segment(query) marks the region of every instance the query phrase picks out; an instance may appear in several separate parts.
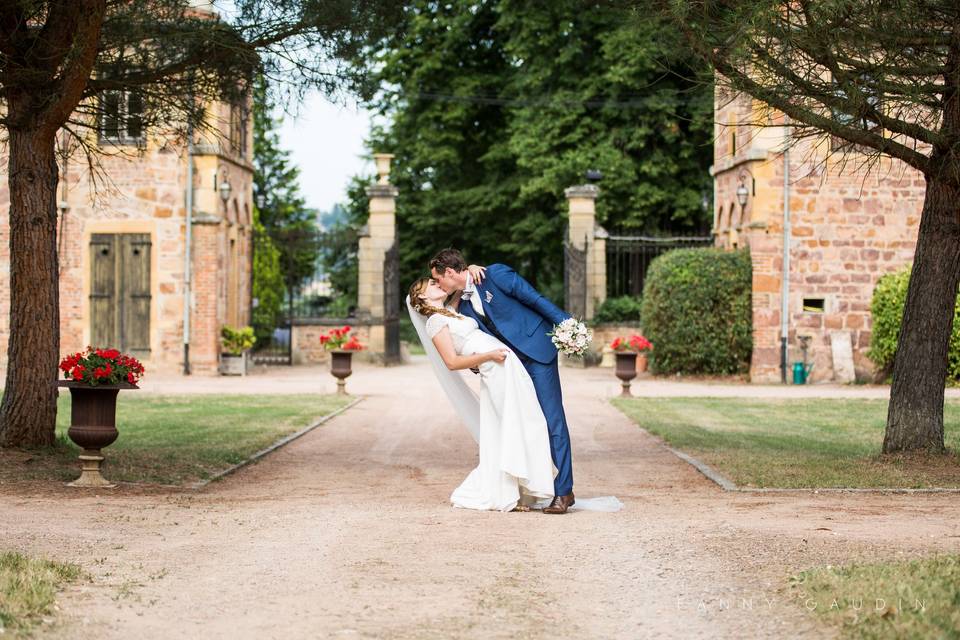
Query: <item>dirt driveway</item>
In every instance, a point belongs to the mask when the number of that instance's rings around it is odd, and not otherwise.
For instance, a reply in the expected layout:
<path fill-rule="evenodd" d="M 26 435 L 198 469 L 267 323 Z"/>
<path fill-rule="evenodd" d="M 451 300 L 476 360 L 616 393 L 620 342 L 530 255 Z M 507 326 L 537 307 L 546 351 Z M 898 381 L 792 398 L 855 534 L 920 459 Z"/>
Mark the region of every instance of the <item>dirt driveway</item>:
<path fill-rule="evenodd" d="M 127 488 L 94 494 L 55 488 L 0 495 L 2 546 L 81 563 L 94 579 L 71 588 L 60 598 L 61 620 L 42 637 L 151 638 L 504 638 L 829 637 L 800 605 L 785 581 L 795 570 L 858 558 L 884 558 L 960 549 L 960 503 L 955 495 L 725 494 L 638 429 L 603 400 L 617 389 L 609 370 L 563 370 L 573 442 L 576 491 L 581 497 L 615 495 L 626 504 L 619 513 L 576 512 L 561 517 L 530 513 L 476 513 L 449 508 L 446 498 L 475 462 L 476 450 L 423 363 L 390 369 L 362 368 L 349 382 L 354 391 L 368 396 L 359 405 L 267 459 L 201 492 L 136 492 Z M 192 391 L 218 392 L 220 381 L 192 387 Z M 154 391 L 177 390 L 175 381 Z"/>

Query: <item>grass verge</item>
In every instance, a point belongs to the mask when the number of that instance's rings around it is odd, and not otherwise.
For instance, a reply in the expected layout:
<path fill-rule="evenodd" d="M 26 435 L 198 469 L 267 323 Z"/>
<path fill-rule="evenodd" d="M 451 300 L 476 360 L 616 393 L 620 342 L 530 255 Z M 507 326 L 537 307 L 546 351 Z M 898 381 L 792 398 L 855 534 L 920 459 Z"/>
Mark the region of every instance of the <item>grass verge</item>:
<path fill-rule="evenodd" d="M 700 398 L 626 399 L 612 399 L 614 405 L 648 431 L 662 438 L 670 445 L 700 459 L 740 486 L 796 488 L 824 487 L 891 488 L 960 487 L 960 458 L 957 454 L 880 456 L 887 409 L 887 400 L 760 400 Z M 948 401 L 945 406 L 945 430 L 947 447 L 955 453 L 960 447 L 960 402 Z"/>
<path fill-rule="evenodd" d="M 30 558 L 14 552 L 0 552 L 0 636 L 10 631 L 14 637 L 28 633 L 47 616 L 52 613 L 56 594 L 61 587 L 83 576 L 80 566 L 35 558 Z"/>
<path fill-rule="evenodd" d="M 860 639 L 911 638 L 960 638 L 960 555 L 943 555 L 917 560 L 818 568 L 801 573 L 794 577 L 792 585 L 802 606 L 839 628 L 843 637 Z"/>
<path fill-rule="evenodd" d="M 166 484 L 180 484 L 204 479 L 243 460 L 280 439 L 345 406 L 353 398 L 329 395 L 268 396 L 260 395 L 215 396 L 211 395 L 171 396 L 138 396 L 136 390 L 120 393 L 117 410 L 118 440 L 105 450 L 104 475 L 112 481 Z M 0 450 L 0 485 L 21 481 L 51 480 L 64 481 L 79 476 L 78 449 L 66 436 L 70 418 L 70 397 L 63 393 L 58 406 L 57 445 L 47 450 L 34 451 Z"/>

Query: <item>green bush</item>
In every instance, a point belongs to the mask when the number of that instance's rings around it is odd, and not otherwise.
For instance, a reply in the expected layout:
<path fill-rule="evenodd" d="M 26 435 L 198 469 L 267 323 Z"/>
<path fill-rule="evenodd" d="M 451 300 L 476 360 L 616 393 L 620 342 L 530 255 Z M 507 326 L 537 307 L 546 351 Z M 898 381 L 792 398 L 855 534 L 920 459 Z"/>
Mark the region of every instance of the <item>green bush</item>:
<path fill-rule="evenodd" d="M 651 264 L 647 273 L 643 295 L 642 322 L 646 336 L 654 345 L 651 357 L 651 368 L 655 373 L 670 374 L 674 373 L 720 375 L 742 373 L 748 371 L 752 347 L 752 315 L 751 298 L 752 270 L 749 250 L 731 252 L 713 248 L 672 250 L 656 258 Z"/>
<path fill-rule="evenodd" d="M 242 355 L 245 350 L 251 349 L 256 342 L 253 327 L 247 327 L 235 328 L 228 326 L 223 326 L 221 332 L 221 342 L 224 353 L 235 356 Z"/>
<path fill-rule="evenodd" d="M 871 304 L 872 326 L 870 345 L 867 355 L 873 361 L 882 377 L 889 377 L 891 374 L 898 341 L 906 295 L 910 277 L 910 266 L 900 271 L 884 275 L 878 281 L 873 293 Z M 952 384 L 960 383 L 960 304 L 955 309 L 955 313 L 948 357 L 948 382 Z"/>
<path fill-rule="evenodd" d="M 613 323 L 618 322 L 635 323 L 639 323 L 641 315 L 642 298 L 630 296 L 621 296 L 606 299 L 595 312 L 593 322 L 598 323 Z"/>

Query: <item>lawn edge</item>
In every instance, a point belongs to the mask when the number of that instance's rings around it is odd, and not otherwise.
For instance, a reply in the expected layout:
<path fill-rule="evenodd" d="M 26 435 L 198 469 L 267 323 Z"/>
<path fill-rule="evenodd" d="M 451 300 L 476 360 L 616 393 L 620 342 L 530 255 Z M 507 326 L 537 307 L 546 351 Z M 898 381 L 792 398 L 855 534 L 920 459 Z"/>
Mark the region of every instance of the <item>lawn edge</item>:
<path fill-rule="evenodd" d="M 704 462 L 678 449 L 673 448 L 662 438 L 647 430 L 611 403 L 610 404 L 639 429 L 653 439 L 679 459 L 692 466 L 704 476 L 726 492 L 755 493 L 851 493 L 874 494 L 960 494 L 960 488 L 940 487 L 910 488 L 896 487 L 802 487 L 789 488 L 781 487 L 746 487 L 740 486 Z"/>
<path fill-rule="evenodd" d="M 244 460 L 221 471 L 204 480 L 199 481 L 187 486 L 188 489 L 196 491 L 203 489 L 212 483 L 220 480 L 255 462 L 307 434 L 323 424 L 353 407 L 363 400 L 365 396 L 359 396 L 343 407 L 331 413 L 325 415 L 302 429 L 282 438 L 265 448 L 256 452 Z"/>

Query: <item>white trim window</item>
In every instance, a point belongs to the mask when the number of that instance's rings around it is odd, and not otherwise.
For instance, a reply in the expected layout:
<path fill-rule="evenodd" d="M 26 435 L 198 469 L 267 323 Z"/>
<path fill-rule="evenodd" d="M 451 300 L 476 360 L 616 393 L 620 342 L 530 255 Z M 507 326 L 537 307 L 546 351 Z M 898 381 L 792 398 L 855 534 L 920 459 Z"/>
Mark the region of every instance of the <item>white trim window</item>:
<path fill-rule="evenodd" d="M 143 117 L 144 105 L 142 96 L 136 92 L 122 91 L 106 91 L 100 98 L 101 102 L 99 134 L 100 140 L 117 144 L 141 144 L 145 139 L 145 135 Z"/>

